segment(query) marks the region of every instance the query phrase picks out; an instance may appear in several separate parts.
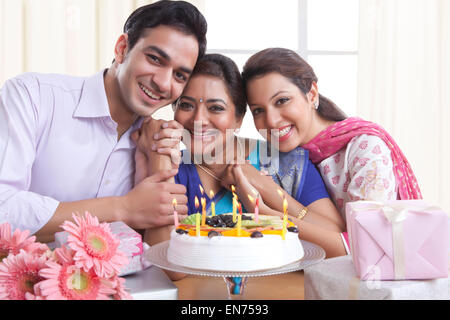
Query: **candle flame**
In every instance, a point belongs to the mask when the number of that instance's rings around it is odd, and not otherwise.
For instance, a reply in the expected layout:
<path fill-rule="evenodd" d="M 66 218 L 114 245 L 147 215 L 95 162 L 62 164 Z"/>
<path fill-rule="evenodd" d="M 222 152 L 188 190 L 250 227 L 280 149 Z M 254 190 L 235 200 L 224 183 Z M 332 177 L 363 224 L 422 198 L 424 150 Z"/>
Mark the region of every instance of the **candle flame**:
<path fill-rule="evenodd" d="M 251 195 L 248 195 L 248 199 L 253 203 L 255 200 Z"/>
<path fill-rule="evenodd" d="M 277 191 L 280 197 L 283 198 L 283 192 L 279 189 L 277 189 Z"/>
<path fill-rule="evenodd" d="M 204 190 L 200 184 L 199 186 L 202 196 L 204 194 Z"/>
<path fill-rule="evenodd" d="M 211 189 L 209 193 L 211 199 L 213 199 L 215 194 L 214 193 Z"/>
<path fill-rule="evenodd" d="M 198 208 L 199 206 L 199 201 L 197 196 L 195 196 L 195 207 Z"/>
<path fill-rule="evenodd" d="M 231 185 L 231 189 L 233 194 L 235 193 L 235 186 L 233 185 Z"/>
<path fill-rule="evenodd" d="M 207 205 L 206 204 L 206 199 L 202 197 L 201 200 L 202 207 L 203 206 Z"/>
<path fill-rule="evenodd" d="M 174 207 L 174 210 L 177 205 L 177 200 L 174 198 L 172 202 L 172 203 Z"/>

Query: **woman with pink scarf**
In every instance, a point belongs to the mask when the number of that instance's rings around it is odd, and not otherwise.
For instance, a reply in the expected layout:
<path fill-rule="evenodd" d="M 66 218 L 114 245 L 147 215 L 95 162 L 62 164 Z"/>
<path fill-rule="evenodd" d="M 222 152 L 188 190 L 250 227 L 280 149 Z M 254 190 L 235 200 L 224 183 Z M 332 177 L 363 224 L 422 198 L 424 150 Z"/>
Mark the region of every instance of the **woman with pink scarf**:
<path fill-rule="evenodd" d="M 248 104 L 253 115 L 256 129 L 277 129 L 280 152 L 289 152 L 299 146 L 309 152 L 309 157 L 319 170 L 331 197 L 342 216 L 345 220 L 345 204 L 350 201 L 365 200 L 382 201 L 400 199 L 418 199 L 422 198 L 417 181 L 407 160 L 391 136 L 380 125 L 354 117 L 349 118 L 330 100 L 319 94 L 317 83 L 318 80 L 311 66 L 292 50 L 271 47 L 252 56 L 246 63 L 243 70 L 243 77 L 247 92 Z M 347 244 L 346 233 L 343 233 L 344 243 Z M 267 139 L 272 138 L 268 134 Z"/>

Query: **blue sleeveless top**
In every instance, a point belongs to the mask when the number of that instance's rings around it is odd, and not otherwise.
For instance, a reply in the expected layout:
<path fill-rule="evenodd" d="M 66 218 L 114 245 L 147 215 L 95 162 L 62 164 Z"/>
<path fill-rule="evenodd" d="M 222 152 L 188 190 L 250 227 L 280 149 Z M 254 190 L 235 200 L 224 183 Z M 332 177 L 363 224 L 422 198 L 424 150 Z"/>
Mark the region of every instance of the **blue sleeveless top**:
<path fill-rule="evenodd" d="M 330 198 L 319 172 L 308 158 L 308 151 L 299 147 L 287 153 L 279 152 L 278 156 L 271 156 L 265 153 L 266 142 L 262 141 L 257 141 L 256 146 L 247 158 L 254 167 L 259 170 L 263 168 L 268 171 L 272 178 L 277 184 L 298 201 L 306 206 L 317 200 L 324 198 Z M 193 214 L 197 212 L 201 212 L 201 208 L 195 209 L 195 195 L 200 200 L 203 196 L 206 200 L 206 214 L 211 216 L 211 202 L 215 201 L 215 213 L 219 214 L 232 212 L 232 193 L 223 187 L 211 200 L 209 197 L 209 189 L 202 196 L 199 186 L 203 187 L 195 165 L 190 164 L 180 163 L 178 174 L 175 177 L 175 183 L 182 184 L 188 189 L 186 195 L 188 199 L 188 214 Z M 243 206 L 242 208 L 243 212 L 248 212 Z"/>

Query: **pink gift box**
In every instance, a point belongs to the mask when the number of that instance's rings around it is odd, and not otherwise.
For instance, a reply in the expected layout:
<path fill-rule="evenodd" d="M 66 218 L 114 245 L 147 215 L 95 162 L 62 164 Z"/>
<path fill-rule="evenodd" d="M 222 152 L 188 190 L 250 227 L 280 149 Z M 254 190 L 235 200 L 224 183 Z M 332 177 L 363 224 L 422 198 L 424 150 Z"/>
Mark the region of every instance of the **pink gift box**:
<path fill-rule="evenodd" d="M 421 200 L 398 200 L 385 203 L 366 201 L 349 202 L 346 206 L 347 229 L 349 237 L 352 258 L 358 277 L 362 280 L 412 280 L 441 278 L 448 277 L 448 255 L 449 251 L 448 238 L 448 215 L 439 208 L 428 204 Z"/>
<path fill-rule="evenodd" d="M 120 242 L 118 249 L 123 252 L 128 256 L 134 257 L 143 254 L 143 246 L 142 239 L 141 235 L 126 224 L 120 221 L 110 223 L 110 227 L 112 232 L 115 236 L 119 238 Z"/>
<path fill-rule="evenodd" d="M 118 249 L 126 254 L 130 262 L 121 270 L 120 276 L 122 276 L 136 272 L 144 269 L 148 266 L 144 260 L 142 253 L 143 253 L 143 244 L 141 235 L 124 223 L 124 222 L 119 221 L 110 223 L 109 224 L 112 232 L 120 241 Z M 59 247 L 67 243 L 68 232 L 64 231 L 55 234 L 55 243 L 57 247 Z"/>

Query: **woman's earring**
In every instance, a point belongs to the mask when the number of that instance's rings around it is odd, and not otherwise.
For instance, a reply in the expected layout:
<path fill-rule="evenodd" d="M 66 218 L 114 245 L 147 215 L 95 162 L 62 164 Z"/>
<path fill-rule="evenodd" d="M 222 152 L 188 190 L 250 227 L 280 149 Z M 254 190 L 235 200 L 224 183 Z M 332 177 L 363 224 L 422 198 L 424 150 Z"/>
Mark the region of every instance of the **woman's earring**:
<path fill-rule="evenodd" d="M 316 111 L 319 107 L 319 101 L 315 101 L 314 104 Z"/>

